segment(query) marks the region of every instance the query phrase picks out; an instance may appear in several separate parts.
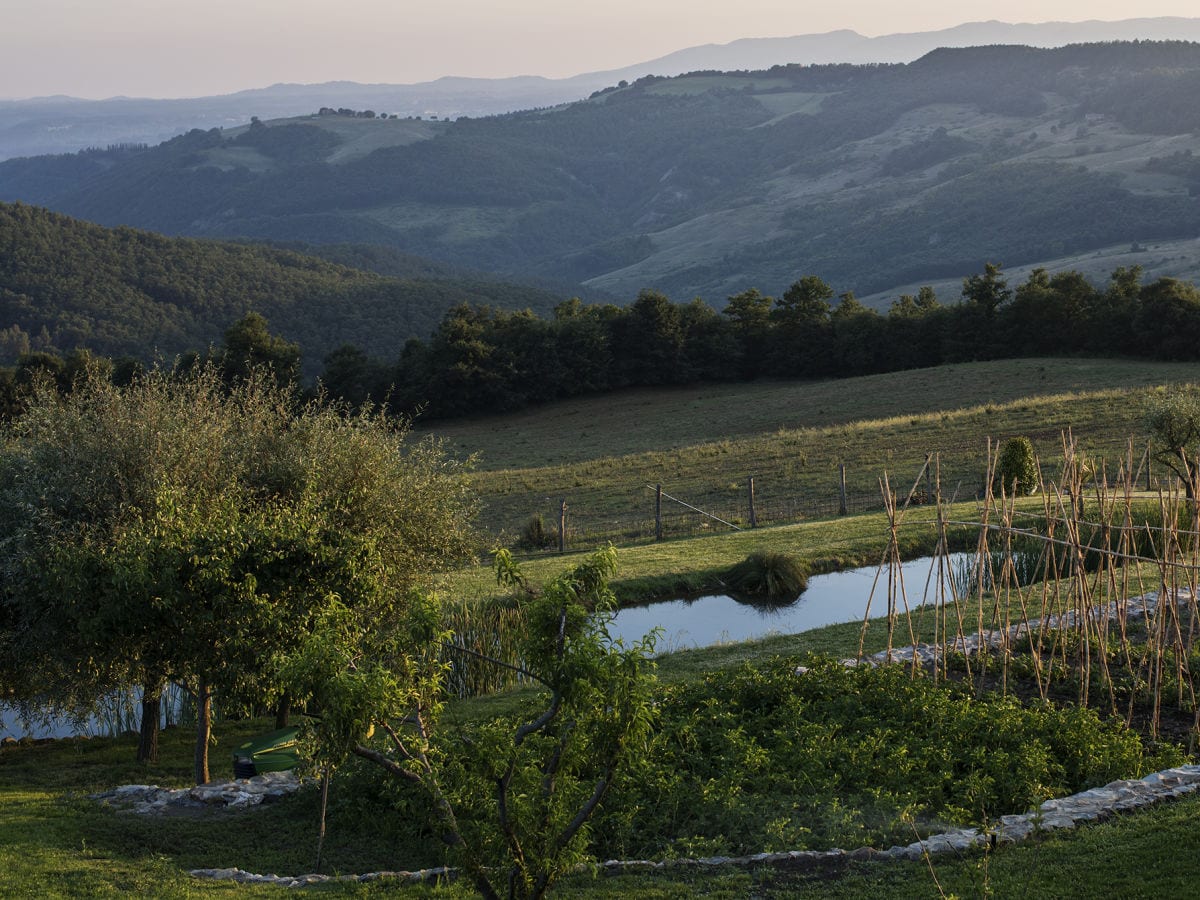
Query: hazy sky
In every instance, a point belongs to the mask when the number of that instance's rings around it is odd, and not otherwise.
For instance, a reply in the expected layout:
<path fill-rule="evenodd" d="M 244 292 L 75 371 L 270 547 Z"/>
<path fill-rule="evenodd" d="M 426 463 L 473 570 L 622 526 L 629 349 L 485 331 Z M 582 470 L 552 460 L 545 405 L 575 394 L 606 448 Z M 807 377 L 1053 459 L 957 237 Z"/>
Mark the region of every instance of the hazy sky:
<path fill-rule="evenodd" d="M 496 76 L 535 74 L 556 77 L 621 67 L 702 43 L 724 43 L 744 37 L 787 36 L 849 28 L 866 35 L 934 30 L 969 21 L 1029 22 L 1200 15 L 1195 0 L 1145 0 L 1134 7 L 1115 0 L 1021 0 L 974 2 L 928 1 L 912 5 L 886 0 L 846 0 L 837 4 L 784 0 L 335 0 L 0 0 L 0 98 L 64 94 L 95 98 L 117 95 L 164 97 L 201 96 L 284 82 L 351 81 L 405 83 L 452 75 Z"/>

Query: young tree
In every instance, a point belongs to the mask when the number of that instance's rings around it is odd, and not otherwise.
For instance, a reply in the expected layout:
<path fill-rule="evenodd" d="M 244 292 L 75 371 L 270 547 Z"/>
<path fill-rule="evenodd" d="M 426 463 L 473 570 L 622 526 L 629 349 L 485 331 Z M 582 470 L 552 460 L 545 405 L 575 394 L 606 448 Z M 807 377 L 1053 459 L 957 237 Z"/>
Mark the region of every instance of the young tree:
<path fill-rule="evenodd" d="M 4 638 L 20 655 L 22 671 L 37 672 L 58 705 L 81 706 L 118 684 L 141 682 L 149 699 L 167 677 L 187 686 L 197 700 L 196 780 L 208 780 L 209 714 L 213 697 L 259 703 L 278 693 L 271 657 L 300 641 L 333 603 L 367 622 L 406 615 L 397 598 L 467 550 L 469 508 L 461 468 L 445 460 L 436 446 L 403 447 L 403 430 L 370 411 L 351 417 L 315 403 L 297 408 L 270 374 L 252 373 L 228 390 L 214 369 L 180 381 L 154 371 L 122 390 L 105 381 L 92 381 L 64 399 L 45 387 L 7 436 L 0 459 L 0 565 L 4 572 Z M 28 697 L 38 688 L 28 679 L 17 687 Z"/>
<path fill-rule="evenodd" d="M 436 605 L 414 603 L 408 631 L 380 635 L 358 632 L 335 610 L 292 655 L 280 659 L 283 678 L 323 713 L 312 727 L 320 766 L 332 766 L 352 753 L 424 792 L 443 841 L 458 852 L 468 876 L 484 897 L 543 897 L 557 879 L 585 857 L 587 824 L 622 770 L 644 747 L 652 721 L 652 636 L 627 648 L 608 632 L 614 600 L 607 585 L 616 563 L 611 546 L 524 597 L 527 623 L 519 656 L 522 675 L 543 689 L 544 709 L 515 728 L 504 720 L 482 726 L 469 737 L 440 734 L 439 719 L 447 664 L 438 658 Z M 460 806 L 483 795 L 493 798 L 494 819 L 459 815 Z M 510 584 L 524 585 L 508 554 L 498 554 L 498 575 Z M 451 655 L 462 651 L 447 634 L 440 636 Z M 377 730 L 387 739 L 381 748 L 367 739 Z"/>

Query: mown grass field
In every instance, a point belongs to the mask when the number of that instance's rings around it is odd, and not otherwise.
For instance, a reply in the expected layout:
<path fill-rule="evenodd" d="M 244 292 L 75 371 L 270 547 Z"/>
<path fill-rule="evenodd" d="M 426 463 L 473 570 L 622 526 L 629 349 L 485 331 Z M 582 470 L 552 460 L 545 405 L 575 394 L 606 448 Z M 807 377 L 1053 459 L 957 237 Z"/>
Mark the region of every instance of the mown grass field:
<path fill-rule="evenodd" d="M 482 502 L 480 523 L 493 542 L 511 543 L 534 514 L 556 528 L 560 499 L 568 503 L 568 535 L 600 532 L 633 522 L 653 522 L 655 483 L 677 498 L 740 525 L 748 519 L 747 478 L 754 475 L 759 521 L 792 518 L 787 513 L 819 500 L 828 514 L 837 510 L 840 464 L 846 464 L 848 493 L 872 500 L 880 495 L 879 478 L 887 472 L 893 489 L 902 493 L 911 488 L 929 453 L 939 454 L 944 496 L 973 497 L 983 480 L 988 438 L 995 442 L 1017 435 L 1029 436 L 1047 464 L 1047 477 L 1056 477 L 1053 461 L 1061 458 L 1063 433 L 1069 429 L 1083 451 L 1101 458 L 1110 474 L 1118 468 L 1132 439 L 1135 466 L 1146 446 L 1141 410 L 1147 393 L 1162 384 L 1191 383 L 1200 373 L 1196 364 L 1092 360 L 1025 359 L 978 363 L 817 383 L 756 383 L 631 392 L 562 403 L 510 416 L 431 424 L 417 433 L 439 435 L 457 456 L 477 455 L 476 487 Z M 706 527 L 715 534 L 723 527 L 711 521 Z M 667 502 L 666 513 L 681 509 Z"/>

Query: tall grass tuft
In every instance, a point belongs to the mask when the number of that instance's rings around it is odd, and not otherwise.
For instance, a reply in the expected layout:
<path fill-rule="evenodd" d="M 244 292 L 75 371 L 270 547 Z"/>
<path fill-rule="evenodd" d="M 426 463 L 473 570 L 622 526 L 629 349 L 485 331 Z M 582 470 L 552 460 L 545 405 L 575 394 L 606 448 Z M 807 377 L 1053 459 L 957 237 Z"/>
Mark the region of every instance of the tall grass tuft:
<path fill-rule="evenodd" d="M 804 562 L 788 554 L 776 552 L 766 552 L 752 554 L 725 572 L 721 579 L 728 588 L 737 593 L 771 599 L 794 599 L 807 588 L 808 570 Z"/>
<path fill-rule="evenodd" d="M 527 625 L 524 609 L 517 597 L 491 598 L 484 602 L 460 599 L 448 601 L 443 608 L 444 626 L 453 633 L 447 654 L 451 667 L 448 684 L 451 695 L 463 698 L 493 693 L 523 682 L 517 672 L 480 658 L 485 656 L 510 666 L 519 667 L 523 662 L 519 654 L 520 639 Z"/>

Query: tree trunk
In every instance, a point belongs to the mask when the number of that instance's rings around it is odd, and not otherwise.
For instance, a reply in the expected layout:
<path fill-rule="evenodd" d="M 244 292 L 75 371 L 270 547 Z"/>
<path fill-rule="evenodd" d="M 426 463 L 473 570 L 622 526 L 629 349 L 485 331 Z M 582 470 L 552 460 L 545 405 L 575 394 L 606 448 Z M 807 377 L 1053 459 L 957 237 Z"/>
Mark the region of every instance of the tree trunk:
<path fill-rule="evenodd" d="M 159 757 L 158 741 L 160 724 L 163 683 L 161 680 L 148 681 L 144 686 L 141 703 L 141 717 L 139 737 L 136 758 L 138 762 L 157 762 Z"/>
<path fill-rule="evenodd" d="M 208 749 L 211 732 L 211 721 L 212 697 L 211 690 L 206 680 L 201 678 L 199 682 L 196 698 L 197 714 L 197 733 L 194 758 L 194 774 L 197 785 L 205 784 L 209 782 Z"/>
<path fill-rule="evenodd" d="M 291 693 L 285 691 L 280 698 L 276 710 L 275 725 L 276 729 L 282 729 L 288 727 L 291 707 Z"/>

